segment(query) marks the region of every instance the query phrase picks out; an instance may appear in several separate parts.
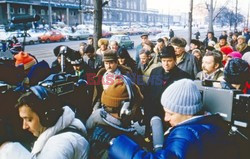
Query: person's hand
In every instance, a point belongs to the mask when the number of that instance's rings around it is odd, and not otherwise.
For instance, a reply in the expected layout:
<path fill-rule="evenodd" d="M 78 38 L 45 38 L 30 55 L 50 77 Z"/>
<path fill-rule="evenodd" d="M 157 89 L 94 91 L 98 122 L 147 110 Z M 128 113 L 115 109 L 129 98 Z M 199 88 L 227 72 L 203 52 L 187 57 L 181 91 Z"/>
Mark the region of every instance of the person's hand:
<path fill-rule="evenodd" d="M 103 127 L 99 126 L 98 126 L 94 129 L 93 134 L 90 141 L 93 142 L 99 142 L 105 144 L 109 144 L 112 138 L 113 138 L 110 133 L 106 131 Z"/>

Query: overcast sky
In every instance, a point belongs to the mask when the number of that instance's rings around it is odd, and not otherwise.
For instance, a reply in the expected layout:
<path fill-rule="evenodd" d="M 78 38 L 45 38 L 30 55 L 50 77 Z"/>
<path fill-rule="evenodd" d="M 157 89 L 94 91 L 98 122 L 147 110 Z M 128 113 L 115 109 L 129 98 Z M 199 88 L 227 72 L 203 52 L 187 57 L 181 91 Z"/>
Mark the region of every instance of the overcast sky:
<path fill-rule="evenodd" d="M 166 13 L 168 12 L 168 9 L 170 13 L 175 13 L 181 11 L 179 10 L 184 10 L 182 11 L 187 12 L 189 8 L 190 0 L 147 0 L 147 4 L 148 8 L 158 9 L 161 13 L 162 11 Z M 248 5 L 250 2 L 250 0 L 238 0 L 238 7 L 242 13 L 243 14 L 247 14 L 248 6 Z M 225 3 L 227 0 L 217 0 L 218 2 L 217 6 L 221 6 L 226 4 Z M 227 5 L 231 7 L 235 6 L 236 0 L 229 0 L 231 2 Z M 198 3 L 204 2 L 207 0 L 192 0 L 194 1 L 194 5 Z M 216 0 L 214 0 L 215 3 Z"/>

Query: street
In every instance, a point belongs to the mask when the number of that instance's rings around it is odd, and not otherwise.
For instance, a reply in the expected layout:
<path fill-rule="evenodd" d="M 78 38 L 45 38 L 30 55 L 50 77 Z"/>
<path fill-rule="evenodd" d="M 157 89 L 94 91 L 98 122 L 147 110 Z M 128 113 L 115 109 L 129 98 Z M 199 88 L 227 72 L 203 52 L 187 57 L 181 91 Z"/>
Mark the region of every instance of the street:
<path fill-rule="evenodd" d="M 80 42 L 86 42 L 86 40 L 82 40 L 80 41 L 67 41 L 63 42 L 45 43 L 38 43 L 34 45 L 26 45 L 25 47 L 25 51 L 32 54 L 33 55 L 38 59 L 38 61 L 44 60 L 47 61 L 51 66 L 51 64 L 56 58 L 53 53 L 53 49 L 59 45 L 65 45 L 73 49 L 78 50 Z M 133 49 L 129 49 L 128 51 L 133 59 L 135 55 L 135 50 L 136 46 L 140 44 L 141 41 L 140 36 L 141 35 L 133 35 L 135 36 L 130 36 L 131 40 L 133 40 L 135 45 L 134 44 L 135 48 Z M 188 32 L 187 28 L 183 29 L 174 30 L 175 34 L 175 36 L 184 37 L 186 40 L 188 36 Z M 201 36 L 201 40 L 203 40 L 205 38 L 206 34 L 206 30 L 200 30 Z M 219 37 L 220 33 L 221 35 L 222 30 L 216 30 L 215 33 L 216 37 Z M 156 37 L 150 34 L 149 39 L 153 39 Z M 197 31 L 195 30 L 195 28 L 193 32 Z M 194 34 L 193 37 L 194 39 Z"/>

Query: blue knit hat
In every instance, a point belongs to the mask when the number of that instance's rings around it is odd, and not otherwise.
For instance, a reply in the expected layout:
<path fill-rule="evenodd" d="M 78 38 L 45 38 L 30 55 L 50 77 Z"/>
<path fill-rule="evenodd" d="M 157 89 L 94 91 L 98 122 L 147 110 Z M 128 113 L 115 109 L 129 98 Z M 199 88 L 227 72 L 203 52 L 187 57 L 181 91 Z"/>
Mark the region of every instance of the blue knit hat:
<path fill-rule="evenodd" d="M 161 97 L 161 103 L 163 107 L 173 112 L 185 115 L 193 115 L 200 111 L 202 108 L 201 95 L 197 87 L 193 81 L 189 79 L 182 79 L 175 82 L 168 87 L 163 93 Z"/>

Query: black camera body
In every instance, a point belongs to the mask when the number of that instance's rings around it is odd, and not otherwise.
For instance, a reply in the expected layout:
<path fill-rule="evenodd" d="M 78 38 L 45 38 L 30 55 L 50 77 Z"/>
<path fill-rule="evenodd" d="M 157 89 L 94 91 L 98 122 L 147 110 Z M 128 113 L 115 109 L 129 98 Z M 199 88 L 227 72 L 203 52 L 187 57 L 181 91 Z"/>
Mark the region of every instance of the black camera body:
<path fill-rule="evenodd" d="M 45 88 L 58 96 L 61 104 L 63 106 L 67 105 L 71 107 L 72 110 L 76 113 L 76 117 L 77 117 L 83 121 L 84 121 L 88 118 L 92 111 L 92 98 L 90 98 L 89 92 L 89 87 L 86 83 L 82 82 L 84 80 L 78 80 L 78 76 L 72 75 L 70 74 L 61 73 L 57 74 L 53 74 L 48 77 L 43 81 L 39 82 L 39 85 L 44 86 Z"/>
<path fill-rule="evenodd" d="M 40 85 L 46 88 L 50 91 L 54 93 L 58 96 L 66 95 L 71 93 L 74 92 L 75 87 L 74 84 L 76 81 L 77 83 L 78 78 L 79 77 L 68 74 L 52 74 L 43 81 L 39 82 L 39 86 Z"/>

